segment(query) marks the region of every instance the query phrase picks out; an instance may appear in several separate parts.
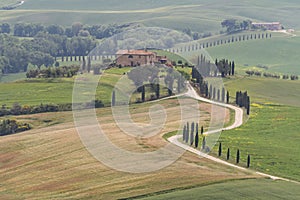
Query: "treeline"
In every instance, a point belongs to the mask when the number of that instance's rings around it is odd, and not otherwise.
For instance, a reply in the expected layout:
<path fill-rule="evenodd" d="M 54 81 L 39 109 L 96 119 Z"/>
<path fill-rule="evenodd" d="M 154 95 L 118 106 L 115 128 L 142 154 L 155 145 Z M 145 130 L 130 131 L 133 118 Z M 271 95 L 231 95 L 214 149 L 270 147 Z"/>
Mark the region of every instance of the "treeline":
<path fill-rule="evenodd" d="M 240 163 L 241 153 L 239 149 L 237 149 L 236 154 L 236 158 L 235 156 L 236 162 L 236 164 L 239 164 Z M 221 157 L 223 152 L 222 144 L 220 141 L 218 151 L 218 156 Z M 250 163 L 251 157 L 248 153 L 247 158 L 247 163 L 246 165 L 248 169 L 250 167 Z M 230 160 L 230 148 L 227 148 L 226 159 L 226 160 Z"/>
<path fill-rule="evenodd" d="M 38 33 L 33 39 L 27 40 L 21 40 L 16 37 L 5 34 L 0 34 L 0 70 L 3 74 L 12 73 L 17 73 L 22 71 L 26 72 L 29 64 L 30 63 L 40 69 L 43 65 L 47 67 L 51 66 L 55 63 L 56 57 L 61 56 L 74 56 L 77 60 L 77 56 L 80 57 L 86 56 L 91 50 L 95 48 L 97 43 L 95 39 L 91 37 L 84 37 L 76 36 L 72 38 L 68 38 L 65 36 L 56 35 L 52 35 L 47 33 Z"/>
<path fill-rule="evenodd" d="M 74 106 L 78 109 L 99 108 L 105 107 L 101 100 L 96 100 L 90 102 L 84 103 L 80 103 L 74 104 L 70 103 L 60 104 L 42 104 L 35 106 L 31 106 L 25 105 L 23 106 L 18 103 L 14 103 L 12 107 L 10 108 L 3 104 L 0 110 L 0 117 L 10 115 L 22 115 L 33 114 L 51 112 L 53 112 L 72 111 L 72 106 Z"/>
<path fill-rule="evenodd" d="M 30 70 L 26 73 L 26 77 L 29 78 L 52 78 L 67 77 L 69 78 L 74 76 L 75 75 L 76 75 L 80 68 L 79 66 L 72 65 L 70 66 L 52 67 L 51 67 L 44 69 L 36 69 Z"/>
<path fill-rule="evenodd" d="M 230 34 L 233 33 L 240 31 L 247 30 L 267 30 L 264 28 L 253 25 L 251 20 L 245 20 L 231 19 L 227 19 L 221 22 L 221 26 L 224 28 L 226 28 L 226 33 Z"/>
<path fill-rule="evenodd" d="M 25 123 L 18 122 L 15 120 L 6 119 L 1 121 L 0 122 L 0 136 L 2 136 L 17 133 L 29 130 L 31 129 L 31 126 L 29 124 Z"/>
<path fill-rule="evenodd" d="M 261 77 L 263 75 L 265 77 L 270 78 L 274 78 L 279 79 L 281 78 L 286 80 L 287 79 L 294 80 L 298 80 L 298 75 L 283 75 L 283 76 L 276 74 L 269 73 L 265 72 L 264 73 L 257 71 L 249 70 L 248 69 L 245 73 L 250 76 L 256 76 Z"/>
<path fill-rule="evenodd" d="M 181 46 L 167 50 L 174 53 L 178 53 L 194 51 L 205 48 L 208 48 L 221 45 L 244 41 L 250 40 L 263 39 L 272 38 L 272 34 L 267 32 L 265 33 L 259 33 L 253 32 L 255 33 L 240 35 L 236 35 L 228 36 L 225 38 L 212 41 L 206 41 L 195 43 L 190 44 L 185 46 Z"/>
<path fill-rule="evenodd" d="M 98 39 L 101 39 L 110 37 L 125 30 L 126 29 L 133 26 L 138 26 L 140 25 L 131 23 L 118 25 L 119 24 L 97 25 L 85 25 L 79 22 L 74 22 L 70 27 L 64 27 L 60 25 L 46 25 L 30 23 L 19 23 L 12 25 L 8 23 L 4 23 L 0 24 L 0 33 L 5 33 L 12 34 L 19 37 L 34 37 L 41 32 L 56 35 L 65 36 L 70 38 L 76 36 L 80 36 L 85 37 L 92 36 Z"/>

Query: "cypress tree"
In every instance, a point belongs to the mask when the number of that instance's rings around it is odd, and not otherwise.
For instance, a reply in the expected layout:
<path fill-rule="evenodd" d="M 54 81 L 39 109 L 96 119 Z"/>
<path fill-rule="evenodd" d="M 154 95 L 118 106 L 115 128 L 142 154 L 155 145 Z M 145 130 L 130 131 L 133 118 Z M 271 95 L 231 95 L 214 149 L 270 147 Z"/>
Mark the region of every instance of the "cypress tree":
<path fill-rule="evenodd" d="M 227 104 L 229 104 L 229 100 L 230 96 L 229 97 L 229 92 L 227 90 L 226 100 Z"/>
<path fill-rule="evenodd" d="M 212 93 L 213 88 L 212 90 L 212 83 L 209 88 L 209 95 L 212 99 L 212 95 L 213 91 Z"/>
<path fill-rule="evenodd" d="M 217 92 L 217 100 L 220 101 L 220 89 L 218 89 Z"/>
<path fill-rule="evenodd" d="M 246 106 L 247 111 L 247 115 L 250 115 L 250 98 L 251 97 L 247 96 L 247 108 Z"/>
<path fill-rule="evenodd" d="M 219 145 L 218 156 L 220 157 L 222 154 L 222 143 L 220 141 Z"/>
<path fill-rule="evenodd" d="M 88 56 L 87 70 L 89 73 L 91 69 L 91 56 Z"/>
<path fill-rule="evenodd" d="M 202 149 L 204 150 L 206 146 L 206 137 L 204 135 L 202 142 Z"/>
<path fill-rule="evenodd" d="M 182 135 L 183 133 L 183 141 L 185 141 L 186 135 L 185 137 L 186 131 L 186 125 L 184 125 L 183 131 Z"/>
<path fill-rule="evenodd" d="M 191 127 L 190 140 L 190 145 L 193 145 L 194 141 L 194 130 L 195 126 L 194 122 L 192 122 Z"/>
<path fill-rule="evenodd" d="M 216 97 L 216 88 L 213 88 L 213 99 L 217 98 Z"/>
<path fill-rule="evenodd" d="M 189 130 L 189 122 L 187 122 L 186 135 L 186 143 L 188 143 L 189 139 L 189 133 L 190 135 Z"/>
<path fill-rule="evenodd" d="M 195 147 L 198 148 L 199 142 L 199 136 L 198 129 L 196 129 L 195 142 Z"/>
<path fill-rule="evenodd" d="M 236 163 L 238 164 L 240 160 L 240 153 L 239 149 L 237 150 Z"/>
<path fill-rule="evenodd" d="M 231 74 L 234 75 L 235 75 L 235 64 L 233 60 L 232 63 L 231 70 L 232 70 Z"/>
<path fill-rule="evenodd" d="M 115 91 L 113 91 L 112 96 L 112 106 L 115 106 Z"/>
<path fill-rule="evenodd" d="M 225 102 L 225 88 L 223 86 L 222 91 L 222 102 Z"/>
<path fill-rule="evenodd" d="M 227 152 L 227 160 L 231 159 L 230 158 L 230 149 L 228 147 Z"/>
<path fill-rule="evenodd" d="M 201 135 L 203 135 L 204 131 L 204 127 L 202 125 L 201 127 Z"/>
<path fill-rule="evenodd" d="M 247 160 L 247 168 L 251 167 L 250 166 L 250 155 L 248 155 Z"/>
<path fill-rule="evenodd" d="M 145 86 L 143 84 L 142 88 L 142 92 L 141 96 L 142 102 L 145 102 Z"/>
<path fill-rule="evenodd" d="M 156 94 L 156 98 L 159 99 L 160 95 L 160 84 L 156 84 L 156 88 L 155 92 Z"/>

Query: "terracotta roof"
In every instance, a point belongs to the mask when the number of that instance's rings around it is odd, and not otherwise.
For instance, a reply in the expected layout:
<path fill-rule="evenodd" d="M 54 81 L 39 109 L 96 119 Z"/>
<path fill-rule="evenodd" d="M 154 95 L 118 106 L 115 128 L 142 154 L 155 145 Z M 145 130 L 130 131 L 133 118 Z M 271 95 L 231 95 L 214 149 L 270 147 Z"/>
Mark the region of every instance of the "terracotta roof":
<path fill-rule="evenodd" d="M 154 55 L 155 53 L 149 51 L 141 50 L 120 50 L 115 54 L 120 55 Z"/>

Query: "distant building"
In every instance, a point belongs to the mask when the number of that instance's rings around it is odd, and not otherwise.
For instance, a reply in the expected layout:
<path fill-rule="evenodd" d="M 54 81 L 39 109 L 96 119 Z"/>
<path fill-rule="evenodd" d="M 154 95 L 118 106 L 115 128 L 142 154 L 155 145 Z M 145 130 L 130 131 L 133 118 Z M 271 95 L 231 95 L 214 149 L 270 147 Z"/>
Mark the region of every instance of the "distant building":
<path fill-rule="evenodd" d="M 167 58 L 166 56 L 158 56 L 157 53 L 146 50 L 119 50 L 116 54 L 117 58 L 116 59 L 116 64 L 122 66 L 130 66 L 135 67 L 133 66 L 149 65 L 153 65 L 157 63 L 163 64 L 170 65 L 171 63 Z"/>
<path fill-rule="evenodd" d="M 258 23 L 252 22 L 252 26 L 256 28 L 264 28 L 268 30 L 282 30 L 282 26 L 280 22 L 263 23 Z"/>

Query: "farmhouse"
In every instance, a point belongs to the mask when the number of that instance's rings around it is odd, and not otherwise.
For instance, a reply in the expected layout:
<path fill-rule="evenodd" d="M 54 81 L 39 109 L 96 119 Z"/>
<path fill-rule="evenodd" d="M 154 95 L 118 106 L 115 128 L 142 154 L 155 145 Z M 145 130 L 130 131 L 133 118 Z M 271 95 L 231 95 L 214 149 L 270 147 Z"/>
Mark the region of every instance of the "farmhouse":
<path fill-rule="evenodd" d="M 258 23 L 252 22 L 252 26 L 256 28 L 264 28 L 268 30 L 282 30 L 282 26 L 280 22 L 263 23 Z"/>
<path fill-rule="evenodd" d="M 170 65 L 171 63 L 167 58 L 166 56 L 158 56 L 156 52 L 152 52 L 147 50 L 119 50 L 116 54 L 117 58 L 116 59 L 116 64 L 119 66 L 130 66 L 134 67 L 135 66 L 148 65 L 152 65 L 158 63 L 163 64 Z"/>

